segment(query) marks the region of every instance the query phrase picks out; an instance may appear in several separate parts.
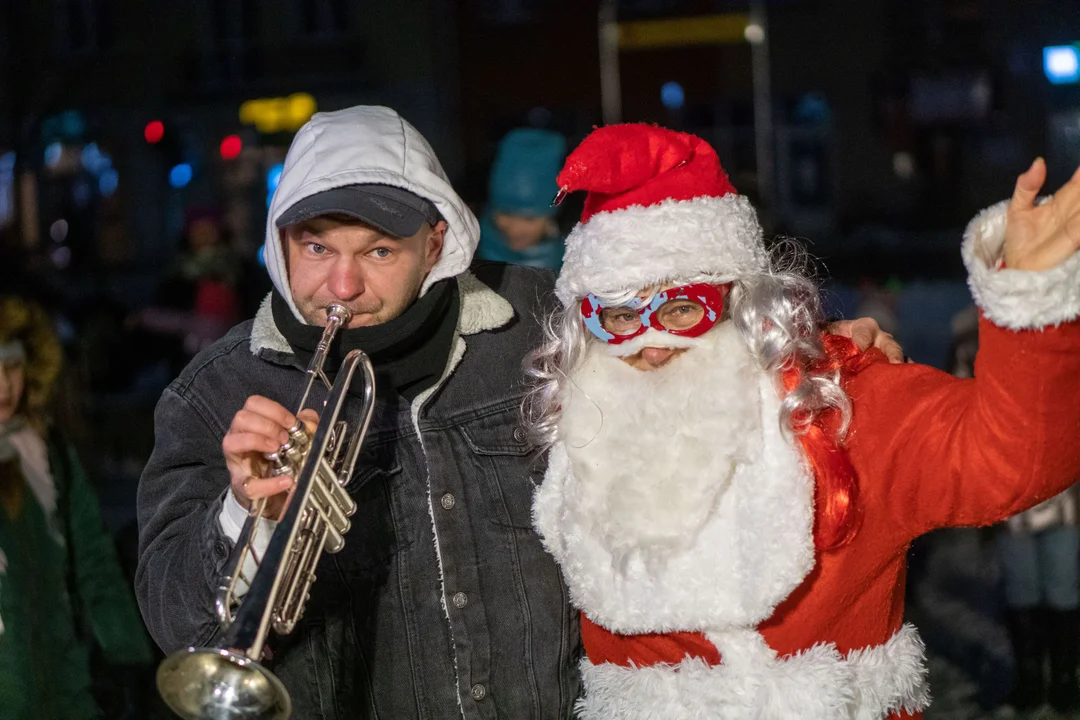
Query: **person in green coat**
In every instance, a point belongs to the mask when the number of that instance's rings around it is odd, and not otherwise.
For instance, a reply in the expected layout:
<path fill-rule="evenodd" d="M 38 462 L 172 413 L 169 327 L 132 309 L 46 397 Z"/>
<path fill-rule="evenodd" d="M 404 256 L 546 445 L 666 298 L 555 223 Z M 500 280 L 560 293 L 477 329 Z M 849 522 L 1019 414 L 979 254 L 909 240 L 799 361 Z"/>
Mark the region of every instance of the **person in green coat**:
<path fill-rule="evenodd" d="M 72 448 L 48 422 L 47 410 L 50 392 L 60 370 L 62 351 L 43 309 L 18 297 L 0 298 L 0 715 L 6 720 L 79 720 L 104 717 L 91 692 L 90 648 L 96 643 L 105 665 L 129 668 L 152 665 L 153 656 L 128 583 L 122 573 L 112 540 L 101 523 L 98 501 Z"/>

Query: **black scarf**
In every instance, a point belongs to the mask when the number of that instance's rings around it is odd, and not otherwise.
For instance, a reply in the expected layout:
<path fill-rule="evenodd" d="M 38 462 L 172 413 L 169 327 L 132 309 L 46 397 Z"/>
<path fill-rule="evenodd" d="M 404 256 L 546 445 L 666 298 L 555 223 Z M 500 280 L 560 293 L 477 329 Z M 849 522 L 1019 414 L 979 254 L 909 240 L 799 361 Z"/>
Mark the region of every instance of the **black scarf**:
<path fill-rule="evenodd" d="M 375 369 L 377 395 L 388 399 L 394 391 L 410 402 L 423 391 L 433 386 L 442 375 L 448 359 L 460 311 L 459 293 L 456 277 L 436 283 L 399 316 L 383 324 L 340 331 L 331 347 L 325 367 L 328 376 L 333 376 L 346 354 L 354 349 L 361 349 L 369 356 Z M 295 354 L 307 366 L 323 333 L 323 328 L 301 323 L 290 310 L 284 298 L 275 289 L 271 304 L 275 323 Z M 360 384 L 355 382 L 355 390 L 360 391 Z"/>

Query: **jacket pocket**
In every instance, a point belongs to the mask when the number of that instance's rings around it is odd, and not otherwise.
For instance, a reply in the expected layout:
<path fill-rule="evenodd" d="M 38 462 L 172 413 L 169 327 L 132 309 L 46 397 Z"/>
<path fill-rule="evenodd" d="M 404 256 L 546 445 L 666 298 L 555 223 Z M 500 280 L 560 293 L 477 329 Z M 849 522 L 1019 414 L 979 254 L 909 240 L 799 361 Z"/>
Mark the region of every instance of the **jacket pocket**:
<path fill-rule="evenodd" d="M 391 557 L 397 552 L 402 540 L 395 531 L 391 506 L 392 485 L 400 480 L 401 468 L 396 462 L 381 461 L 370 455 L 361 455 L 347 489 L 357 506 L 350 520 L 350 528 L 344 537 L 346 546 L 339 555 L 339 562 L 346 567 L 348 572 L 366 574 L 373 572 L 380 574 L 384 573 Z"/>
<path fill-rule="evenodd" d="M 492 505 L 491 519 L 494 524 L 532 531 L 531 510 L 533 492 L 542 479 L 544 468 L 544 455 L 529 443 L 525 430 L 521 424 L 517 406 L 464 423 L 460 427 L 465 442 L 471 452 L 472 460 L 479 468 L 487 486 L 486 493 Z"/>

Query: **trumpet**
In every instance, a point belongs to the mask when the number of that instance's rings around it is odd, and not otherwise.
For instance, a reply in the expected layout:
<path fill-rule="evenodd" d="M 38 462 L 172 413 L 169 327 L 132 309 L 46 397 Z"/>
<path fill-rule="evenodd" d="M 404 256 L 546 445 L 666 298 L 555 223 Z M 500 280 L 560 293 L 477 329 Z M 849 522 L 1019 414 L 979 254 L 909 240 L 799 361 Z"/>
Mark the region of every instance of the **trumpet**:
<path fill-rule="evenodd" d="M 293 493 L 261 553 L 257 542 L 266 498 L 254 502 L 229 559 L 216 592 L 215 609 L 223 634 L 214 646 L 180 650 L 164 660 L 157 672 L 157 686 L 163 699 L 180 717 L 191 720 L 284 720 L 291 716 L 291 700 L 281 681 L 261 663 L 269 631 L 288 635 L 300 620 L 315 577 L 315 568 L 323 552 L 334 553 L 341 549 L 356 505 L 346 489 L 371 420 L 374 407 L 375 377 L 369 357 L 360 350 L 349 351 L 332 385 L 323 370 L 333 337 L 352 319 L 348 309 L 338 304 L 327 307 L 328 323 L 306 371 L 307 381 L 296 415 L 306 408 L 313 386 L 321 380 L 329 390 L 316 431 L 311 436 L 299 419 L 289 431 L 289 441 L 276 452 L 266 456 L 273 475 L 290 475 L 295 478 Z M 365 377 L 360 419 L 346 451 L 344 441 L 349 430 L 346 422 L 339 419 L 352 380 L 358 368 Z"/>

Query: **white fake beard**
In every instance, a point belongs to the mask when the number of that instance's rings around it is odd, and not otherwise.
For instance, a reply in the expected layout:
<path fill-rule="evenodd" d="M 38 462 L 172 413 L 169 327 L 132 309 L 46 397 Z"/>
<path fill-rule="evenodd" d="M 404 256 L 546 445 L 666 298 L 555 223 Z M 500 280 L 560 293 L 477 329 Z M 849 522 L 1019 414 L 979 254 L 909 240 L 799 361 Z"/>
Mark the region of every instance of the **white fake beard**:
<path fill-rule="evenodd" d="M 714 512 L 738 464 L 747 462 L 761 443 L 760 371 L 735 327 L 726 321 L 696 340 L 694 346 L 655 371 L 640 371 L 611 355 L 605 344 L 592 343 L 582 367 L 571 376 L 563 402 L 559 432 L 574 471 L 578 496 L 568 503 L 581 522 L 611 553 L 617 564 L 624 564 L 630 555 L 640 553 L 651 565 L 689 547 Z"/>

